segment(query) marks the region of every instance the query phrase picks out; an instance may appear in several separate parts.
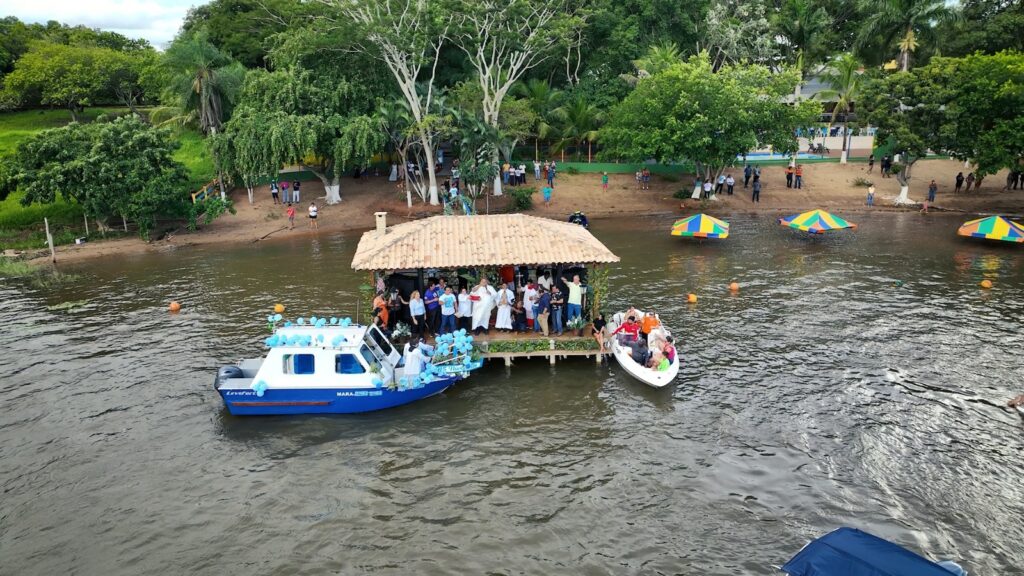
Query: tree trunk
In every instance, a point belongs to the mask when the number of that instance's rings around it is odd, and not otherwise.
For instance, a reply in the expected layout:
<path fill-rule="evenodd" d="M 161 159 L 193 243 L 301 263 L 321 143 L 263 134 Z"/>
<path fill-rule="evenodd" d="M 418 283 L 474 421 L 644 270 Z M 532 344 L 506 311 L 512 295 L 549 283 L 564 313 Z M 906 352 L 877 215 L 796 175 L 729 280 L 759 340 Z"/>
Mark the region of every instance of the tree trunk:
<path fill-rule="evenodd" d="M 539 138 L 535 138 L 535 161 L 539 161 Z"/>
<path fill-rule="evenodd" d="M 502 196 L 502 178 L 500 168 L 499 168 L 498 172 L 494 179 L 493 186 L 493 196 Z M 500 161 L 499 152 L 496 145 L 492 154 L 492 161 L 495 165 L 500 167 Z M 489 200 L 488 202 L 488 211 L 489 209 Z"/>
<path fill-rule="evenodd" d="M 90 232 L 89 231 L 88 216 L 87 214 L 83 212 L 83 216 L 85 227 L 85 235 L 88 236 Z"/>
<path fill-rule="evenodd" d="M 254 191 L 251 185 L 247 185 L 247 190 L 248 198 L 250 205 L 254 204 Z"/>
<path fill-rule="evenodd" d="M 848 159 L 847 141 L 848 137 L 848 119 L 844 116 L 843 128 L 841 156 L 840 161 L 841 164 L 846 164 Z M 847 110 L 847 115 L 849 113 Z"/>
<path fill-rule="evenodd" d="M 340 193 L 340 177 L 336 175 L 331 179 L 330 184 L 325 184 L 325 200 L 328 205 L 333 205 L 341 202 L 342 200 Z"/>
<path fill-rule="evenodd" d="M 124 215 L 122 213 L 121 218 L 122 218 L 123 230 L 126 234 L 128 231 L 128 227 L 126 219 Z"/>
<path fill-rule="evenodd" d="M 900 184 L 900 193 L 893 203 L 896 205 L 915 204 L 909 198 L 909 185 L 908 181 L 910 169 L 912 165 L 912 161 L 903 165 L 901 169 L 897 174 L 897 179 Z"/>
<path fill-rule="evenodd" d="M 68 109 L 72 118 L 72 122 L 78 122 L 79 118 L 77 112 L 77 108 L 76 104 L 72 103 L 68 105 Z"/>

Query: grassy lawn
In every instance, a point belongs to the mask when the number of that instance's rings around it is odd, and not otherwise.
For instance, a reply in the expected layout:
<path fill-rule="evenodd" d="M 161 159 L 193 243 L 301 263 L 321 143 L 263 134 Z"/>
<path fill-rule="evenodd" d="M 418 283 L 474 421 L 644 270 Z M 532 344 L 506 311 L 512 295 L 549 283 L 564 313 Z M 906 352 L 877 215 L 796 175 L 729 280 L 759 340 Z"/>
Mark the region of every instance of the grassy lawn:
<path fill-rule="evenodd" d="M 0 249 L 30 249 L 46 247 L 43 217 L 48 217 L 56 245 L 73 243 L 75 238 L 85 235 L 81 208 L 59 198 L 54 204 L 22 206 L 19 201 L 23 195 L 19 193 L 14 193 L 0 203 Z M 72 120 L 68 110 L 32 110 L 0 114 L 0 157 L 14 152 L 19 143 L 42 130 L 64 126 Z M 187 168 L 191 178 L 190 190 L 182 190 L 183 194 L 189 193 L 214 177 L 213 163 L 200 134 L 195 130 L 184 129 L 172 132 L 172 137 L 182 144 L 173 156 Z M 127 108 L 89 108 L 79 115 L 81 120 L 87 122 L 95 120 L 99 115 L 122 115 L 127 113 Z M 96 235 L 95 227 L 90 222 L 90 230 Z"/>

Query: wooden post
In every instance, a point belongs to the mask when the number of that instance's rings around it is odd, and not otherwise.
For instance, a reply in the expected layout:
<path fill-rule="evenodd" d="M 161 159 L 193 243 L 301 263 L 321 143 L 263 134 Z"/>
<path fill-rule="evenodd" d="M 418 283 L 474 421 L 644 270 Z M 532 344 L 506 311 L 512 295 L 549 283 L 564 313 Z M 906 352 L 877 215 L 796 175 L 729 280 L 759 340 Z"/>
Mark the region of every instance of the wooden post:
<path fill-rule="evenodd" d="M 48 223 L 48 218 L 44 218 L 45 231 L 47 240 L 51 254 L 52 263 L 56 265 L 56 258 L 54 245 L 52 235 L 51 235 Z"/>

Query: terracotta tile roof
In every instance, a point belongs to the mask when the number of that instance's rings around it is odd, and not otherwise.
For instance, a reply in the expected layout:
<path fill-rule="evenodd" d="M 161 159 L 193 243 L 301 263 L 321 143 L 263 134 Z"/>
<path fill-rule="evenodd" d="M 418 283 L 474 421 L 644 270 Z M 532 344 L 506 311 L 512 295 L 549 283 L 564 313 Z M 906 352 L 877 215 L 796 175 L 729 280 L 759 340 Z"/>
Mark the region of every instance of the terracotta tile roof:
<path fill-rule="evenodd" d="M 464 216 L 437 216 L 388 227 L 384 236 L 372 229 L 362 235 L 352 262 L 354 270 L 398 270 L 424 268 L 452 268 L 482 266 L 552 264 L 567 263 L 616 263 L 620 260 L 585 228 L 575 224 L 519 214 Z"/>

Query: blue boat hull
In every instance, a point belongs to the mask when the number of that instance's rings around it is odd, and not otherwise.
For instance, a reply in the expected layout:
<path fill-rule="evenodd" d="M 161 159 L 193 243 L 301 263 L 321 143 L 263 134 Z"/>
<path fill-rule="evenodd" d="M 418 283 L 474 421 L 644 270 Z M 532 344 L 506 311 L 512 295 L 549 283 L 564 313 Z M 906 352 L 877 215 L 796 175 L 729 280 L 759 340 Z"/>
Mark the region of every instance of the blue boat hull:
<path fill-rule="evenodd" d="M 390 390 L 386 388 L 371 388 L 353 389 L 349 388 L 311 389 L 267 389 L 261 398 L 252 389 L 218 389 L 231 415 L 269 415 L 329 413 L 333 414 L 366 412 L 390 408 L 410 403 L 443 392 L 457 381 L 458 377 L 448 377 L 426 384 L 420 388 L 401 390 Z"/>

